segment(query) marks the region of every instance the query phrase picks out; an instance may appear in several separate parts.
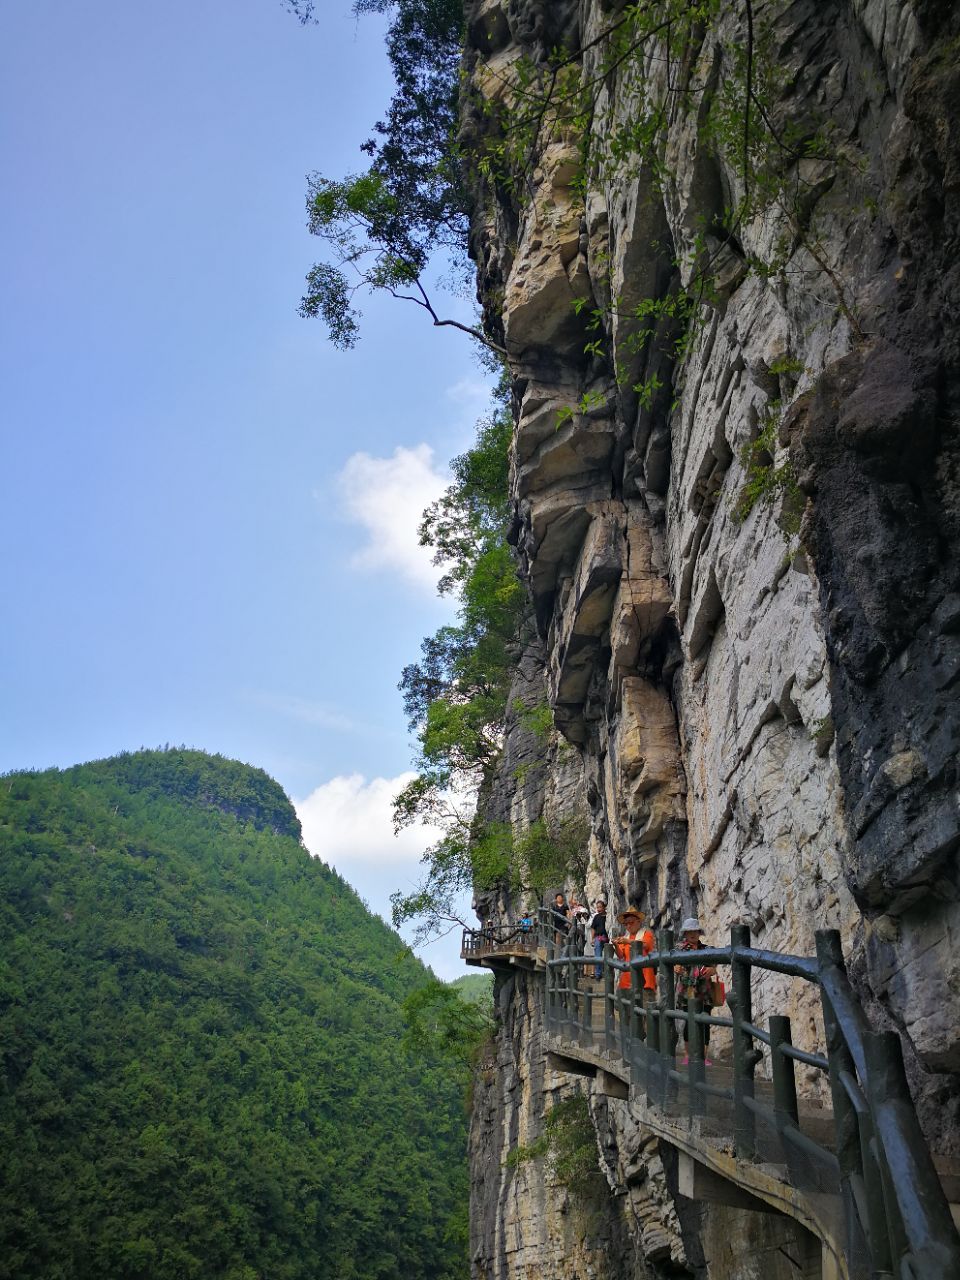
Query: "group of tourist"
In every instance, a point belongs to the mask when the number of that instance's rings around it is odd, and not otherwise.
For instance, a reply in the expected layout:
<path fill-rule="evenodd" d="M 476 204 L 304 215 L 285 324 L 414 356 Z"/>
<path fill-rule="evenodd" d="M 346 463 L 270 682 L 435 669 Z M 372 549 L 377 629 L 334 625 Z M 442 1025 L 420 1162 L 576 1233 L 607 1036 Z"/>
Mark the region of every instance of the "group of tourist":
<path fill-rule="evenodd" d="M 557 892 L 552 910 L 556 929 L 556 942 L 560 942 L 573 930 L 583 927 L 589 928 L 596 961 L 595 977 L 603 977 L 602 960 L 605 946 L 611 945 L 618 959 L 627 964 L 633 959 L 654 952 L 657 946 L 652 929 L 644 928 L 645 914 L 639 907 L 629 906 L 616 916 L 623 931 L 612 937 L 608 924 L 607 907 L 604 898 L 595 899 L 593 916 L 572 894 L 568 903 L 563 892 Z M 723 989 L 717 978 L 717 968 L 711 965 L 679 964 L 675 966 L 677 1007 L 686 1011 L 691 1000 L 699 1000 L 705 1013 L 723 1001 Z M 687 917 L 681 924 L 678 951 L 704 950 L 703 931 L 696 917 Z M 657 970 L 650 966 L 641 968 L 643 1002 L 646 1007 L 657 1000 Z M 618 980 L 619 989 L 628 989 L 631 985 L 630 969 L 623 969 Z M 704 1053 L 709 1042 L 710 1025 L 702 1024 Z M 688 1036 L 688 1027 L 684 1022 L 684 1041 Z M 709 1058 L 705 1058 L 706 1065 L 712 1065 Z"/>
<path fill-rule="evenodd" d="M 583 928 L 590 915 L 589 910 L 577 901 L 576 894 L 571 894 L 569 903 L 562 892 L 558 892 L 555 897 L 552 913 L 558 942 L 571 930 L 575 931 Z"/>

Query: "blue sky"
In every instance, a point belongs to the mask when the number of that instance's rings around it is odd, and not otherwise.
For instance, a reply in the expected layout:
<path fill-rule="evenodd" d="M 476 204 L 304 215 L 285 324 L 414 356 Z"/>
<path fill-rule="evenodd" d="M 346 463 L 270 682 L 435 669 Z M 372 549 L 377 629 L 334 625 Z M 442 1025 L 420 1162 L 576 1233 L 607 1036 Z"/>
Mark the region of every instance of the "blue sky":
<path fill-rule="evenodd" d="M 122 0 L 33 0 L 4 6 L 0 25 L 0 142 L 7 197 L 0 204 L 0 425 L 0 517 L 5 554 L 0 769 L 62 766 L 144 745 L 184 743 L 256 763 L 277 778 L 299 803 L 308 843 L 383 911 L 390 888 L 408 886 L 426 835 L 414 832 L 397 845 L 389 834 L 389 796 L 409 766 L 410 751 L 396 683 L 423 638 L 450 615 L 414 535 L 417 512 L 442 487 L 446 461 L 469 443 L 486 385 L 466 339 L 389 300 L 365 300 L 361 343 L 349 354 L 331 348 L 320 325 L 295 314 L 305 272 L 323 249 L 305 230 L 305 173 L 315 169 L 335 178 L 363 166 L 359 148 L 390 97 L 380 18 L 352 19 L 348 0 L 323 6 L 323 26 L 301 27 L 277 0 L 170 0 L 158 7 Z M 445 977 L 459 970 L 447 949 L 424 955 Z M 451 300 L 450 313 L 470 318 L 466 300 Z"/>

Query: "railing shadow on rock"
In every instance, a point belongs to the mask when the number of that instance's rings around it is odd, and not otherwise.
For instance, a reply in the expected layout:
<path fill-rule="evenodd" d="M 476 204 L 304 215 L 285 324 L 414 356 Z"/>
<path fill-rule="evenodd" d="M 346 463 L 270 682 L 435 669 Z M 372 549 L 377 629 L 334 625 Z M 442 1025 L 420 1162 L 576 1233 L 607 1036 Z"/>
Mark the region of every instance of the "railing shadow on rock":
<path fill-rule="evenodd" d="M 818 931 L 816 958 L 799 957 L 751 948 L 748 928 L 733 928 L 729 947 L 677 950 L 671 929 L 660 932 L 656 953 L 625 963 L 607 945 L 601 963 L 569 946 L 560 949 L 553 931 L 545 937 L 546 1024 L 549 1035 L 576 1048 L 598 1050 L 626 1066 L 632 1088 L 644 1092 L 647 1105 L 694 1128 L 707 1143 L 732 1143 L 737 1159 L 778 1164 L 792 1187 L 830 1197 L 839 1205 L 843 1247 L 851 1277 L 897 1277 L 901 1280 L 959 1280 L 960 1240 L 911 1099 L 898 1036 L 872 1031 L 847 977 L 838 932 Z M 790 1019 L 771 1015 L 766 1030 L 753 1022 L 752 977 L 755 970 L 794 976 L 819 987 L 827 1052 L 809 1053 L 792 1044 Z M 730 965 L 729 1017 L 704 1012 L 700 1000 L 690 1000 L 685 1010 L 676 1008 L 675 966 Z M 799 1103 L 796 1079 L 797 1063 L 825 1074 L 832 1100 L 832 1115 Z M 706 1067 L 704 1041 L 713 1027 L 732 1031 L 732 1063 Z M 689 1047 L 685 1071 L 677 1068 L 676 1052 L 681 1024 Z M 657 992 L 644 995 L 642 969 L 657 969 Z M 765 1050 L 769 1057 L 769 1080 L 756 1078 Z M 589 979 L 600 967 L 599 989 Z"/>

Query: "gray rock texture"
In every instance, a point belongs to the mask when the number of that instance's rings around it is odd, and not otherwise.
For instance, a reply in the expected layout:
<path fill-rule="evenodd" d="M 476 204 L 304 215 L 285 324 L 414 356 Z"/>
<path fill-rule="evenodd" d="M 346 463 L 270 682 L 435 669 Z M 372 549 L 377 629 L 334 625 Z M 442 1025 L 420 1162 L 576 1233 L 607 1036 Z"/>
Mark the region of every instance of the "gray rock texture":
<path fill-rule="evenodd" d="M 811 954 L 815 928 L 839 927 L 864 1001 L 875 1019 L 902 1032 L 921 1116 L 942 1151 L 960 1150 L 960 866 L 960 12 L 951 0 L 801 0 L 756 6 L 770 24 L 777 67 L 775 119 L 829 122 L 830 154 L 795 160 L 796 206 L 771 205 L 724 239 L 723 214 L 743 193 L 742 173 L 710 145 L 692 99 L 678 96 L 668 114 L 659 181 L 639 164 L 611 164 L 583 190 L 577 183 L 578 137 L 545 129 L 530 160 L 524 196 L 478 181 L 472 240 L 486 322 L 508 349 L 514 380 L 514 539 L 539 630 L 520 666 L 517 697 L 552 705 L 557 733 L 546 747 L 513 721 L 490 811 L 522 828 L 540 817 L 584 813 L 590 824 L 588 876 L 567 889 L 642 903 L 655 923 L 673 925 L 695 912 L 718 943 L 735 923 L 748 923 L 758 946 Z M 495 1064 L 476 1092 L 474 1273 L 477 1277 L 696 1275 L 718 1280 L 764 1274 L 722 1257 L 734 1210 L 679 1210 L 659 1153 L 647 1150 L 612 1101 L 590 1096 L 601 1160 L 612 1192 L 607 1220 L 591 1234 L 528 1167 L 503 1163 L 566 1086 L 543 1066 L 536 1003 L 520 978 L 500 988 L 502 1031 Z M 600 80 L 589 129 L 599 148 L 668 75 L 654 48 L 601 76 L 599 36 L 625 9 L 618 0 L 472 0 L 465 72 L 479 97 L 509 103 L 519 58 L 539 60 L 555 47 L 578 51 L 586 80 Z M 680 354 L 664 332 L 637 355 L 628 349 L 639 303 L 674 295 L 707 245 L 717 283 Z M 789 1011 L 798 1041 L 814 1047 L 822 1036 L 811 992 L 771 975 L 754 1012 Z M 709 84 L 725 51 L 743 39 L 743 9 L 730 4 L 683 71 Z M 769 464 L 791 480 L 744 510 L 751 447 L 765 430 Z M 481 137 L 490 119 L 468 100 L 464 136 Z M 587 315 L 599 311 L 605 350 L 588 349 Z M 766 1226 L 756 1240 L 756 1255 L 779 1248 Z"/>

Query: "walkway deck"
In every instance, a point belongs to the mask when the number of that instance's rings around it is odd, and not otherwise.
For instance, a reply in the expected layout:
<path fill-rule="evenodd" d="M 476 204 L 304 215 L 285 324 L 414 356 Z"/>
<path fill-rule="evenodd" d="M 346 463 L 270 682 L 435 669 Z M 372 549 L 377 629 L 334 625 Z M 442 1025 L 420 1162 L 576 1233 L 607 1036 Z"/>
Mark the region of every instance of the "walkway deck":
<path fill-rule="evenodd" d="M 960 1169 L 934 1162 L 923 1139 L 909 1095 L 897 1037 L 872 1033 L 847 981 L 836 933 L 819 933 L 816 959 L 752 950 L 746 929 L 734 929 L 730 947 L 699 952 L 698 962 L 731 965 L 730 1016 L 714 1017 L 693 1003 L 685 1014 L 675 1009 L 675 965 L 689 962 L 689 952 L 674 952 L 672 933 L 662 931 L 657 952 L 642 963 L 658 967 L 658 1001 L 645 1006 L 640 997 L 640 963 L 623 964 L 606 950 L 601 981 L 593 978 L 594 959 L 582 956 L 582 945 L 558 954 L 552 922 L 545 918 L 519 955 L 511 937 L 488 938 L 481 952 L 464 940 L 464 959 L 498 969 L 521 963 L 543 979 L 548 1060 L 555 1069 L 593 1077 L 599 1090 L 625 1100 L 638 1121 L 679 1153 L 681 1191 L 693 1197 L 789 1215 L 821 1240 L 821 1280 L 960 1280 Z M 751 974 L 764 968 L 819 984 L 828 1043 L 826 1054 L 811 1054 L 792 1045 L 788 1018 L 773 1016 L 765 1029 L 752 1022 Z M 833 1106 L 798 1097 L 794 1069 L 798 1062 L 827 1074 Z M 707 1066 L 700 1049 L 704 1026 L 710 1026 L 717 1058 Z M 690 1062 L 676 1049 L 681 1023 L 691 1043 Z M 631 988 L 618 986 L 623 973 L 630 975 Z M 756 1076 L 765 1060 L 771 1079 Z"/>

